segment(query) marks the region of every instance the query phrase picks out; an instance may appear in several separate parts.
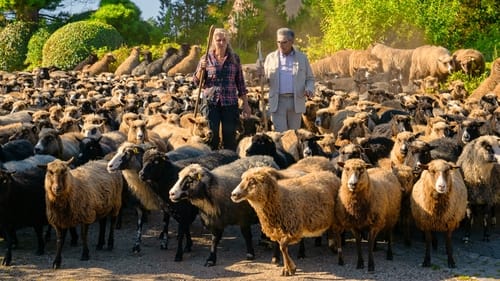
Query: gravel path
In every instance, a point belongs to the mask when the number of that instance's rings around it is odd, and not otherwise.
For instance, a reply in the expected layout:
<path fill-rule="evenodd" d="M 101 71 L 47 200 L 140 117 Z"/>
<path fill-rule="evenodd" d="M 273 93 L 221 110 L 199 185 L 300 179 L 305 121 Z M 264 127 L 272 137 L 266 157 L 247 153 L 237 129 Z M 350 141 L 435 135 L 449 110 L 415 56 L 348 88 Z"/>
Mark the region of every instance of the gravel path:
<path fill-rule="evenodd" d="M 218 250 L 218 262 L 216 266 L 207 268 L 202 265 L 208 256 L 210 236 L 197 220 L 192 229 L 194 241 L 193 251 L 185 254 L 183 262 L 174 262 L 175 248 L 174 240 L 176 223 L 172 221 L 171 226 L 169 250 L 159 250 L 160 215 L 155 213 L 151 215 L 144 232 L 141 254 L 132 254 L 131 250 L 135 233 L 134 216 L 131 210 L 124 219 L 124 228 L 116 231 L 116 242 L 114 251 L 97 251 L 91 248 L 89 261 L 79 261 L 81 244 L 77 247 L 64 246 L 62 269 L 55 271 L 50 268 L 55 252 L 55 244 L 54 239 L 48 243 L 45 255 L 35 256 L 33 252 L 35 241 L 32 229 L 19 230 L 20 247 L 13 252 L 13 265 L 9 267 L 0 267 L 0 280 L 234 280 L 423 280 L 500 280 L 500 229 L 495 229 L 490 242 L 481 242 L 481 232 L 477 228 L 473 233 L 472 242 L 466 245 L 461 242 L 462 232 L 458 230 L 454 236 L 454 246 L 457 269 L 448 270 L 442 234 L 438 236 L 438 251 L 431 254 L 433 267 L 424 269 L 420 265 L 423 259 L 424 249 L 420 234 L 415 231 L 412 248 L 404 247 L 400 236 L 396 236 L 394 246 L 394 261 L 385 261 L 385 244 L 379 243 L 379 251 L 375 252 L 375 273 L 368 273 L 366 269 L 367 253 L 364 248 L 365 270 L 355 269 L 356 258 L 354 241 L 349 240 L 344 248 L 346 265 L 340 267 L 336 263 L 336 256 L 329 251 L 326 246 L 315 247 L 312 239 L 306 240 L 306 259 L 296 259 L 298 247 L 294 246 L 290 247 L 292 257 L 297 265 L 297 272 L 295 276 L 285 278 L 280 276 L 281 268 L 270 264 L 271 251 L 263 246 L 255 245 L 256 259 L 252 261 L 245 261 L 244 243 L 237 227 L 228 227 Z M 90 227 L 89 244 L 95 247 L 97 224 Z M 258 227 L 254 227 L 254 242 L 256 245 L 260 232 Z"/>

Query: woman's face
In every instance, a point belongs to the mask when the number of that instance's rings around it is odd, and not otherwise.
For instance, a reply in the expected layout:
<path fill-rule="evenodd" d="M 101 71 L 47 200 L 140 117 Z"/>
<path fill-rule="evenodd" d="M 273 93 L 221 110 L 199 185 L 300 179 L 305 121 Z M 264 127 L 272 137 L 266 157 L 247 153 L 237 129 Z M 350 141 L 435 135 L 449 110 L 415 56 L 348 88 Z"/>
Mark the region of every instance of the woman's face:
<path fill-rule="evenodd" d="M 228 43 L 226 38 L 224 34 L 215 34 L 214 37 L 215 48 L 219 50 L 225 50 L 226 48 Z"/>

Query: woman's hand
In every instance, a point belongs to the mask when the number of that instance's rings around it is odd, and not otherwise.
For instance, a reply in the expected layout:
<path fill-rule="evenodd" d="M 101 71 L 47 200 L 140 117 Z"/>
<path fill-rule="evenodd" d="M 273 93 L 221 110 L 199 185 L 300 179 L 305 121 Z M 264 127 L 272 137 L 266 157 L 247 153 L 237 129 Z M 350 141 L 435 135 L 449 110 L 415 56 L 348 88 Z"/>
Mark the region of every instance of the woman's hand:
<path fill-rule="evenodd" d="M 248 103 L 249 102 L 244 102 L 243 105 L 242 115 L 244 119 L 246 119 L 250 117 L 251 115 L 251 109 Z"/>

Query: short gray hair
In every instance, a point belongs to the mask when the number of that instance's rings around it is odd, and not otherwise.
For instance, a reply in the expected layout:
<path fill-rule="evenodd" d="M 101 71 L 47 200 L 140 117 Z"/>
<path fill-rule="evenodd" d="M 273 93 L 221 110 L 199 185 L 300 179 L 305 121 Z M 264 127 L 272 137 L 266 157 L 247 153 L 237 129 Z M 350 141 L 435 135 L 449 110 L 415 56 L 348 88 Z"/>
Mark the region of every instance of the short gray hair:
<path fill-rule="evenodd" d="M 295 35 L 293 30 L 289 28 L 284 27 L 277 30 L 277 36 L 284 36 L 288 38 L 289 39 L 294 39 Z"/>

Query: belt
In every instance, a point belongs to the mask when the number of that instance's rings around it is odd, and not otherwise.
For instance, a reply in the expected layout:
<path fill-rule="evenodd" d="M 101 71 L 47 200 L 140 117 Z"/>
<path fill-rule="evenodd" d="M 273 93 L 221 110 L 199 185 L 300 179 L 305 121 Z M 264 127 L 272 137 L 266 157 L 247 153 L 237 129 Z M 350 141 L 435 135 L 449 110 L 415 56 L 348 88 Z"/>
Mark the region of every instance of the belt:
<path fill-rule="evenodd" d="M 295 95 L 292 93 L 283 93 L 281 94 L 280 95 L 280 96 L 287 97 L 292 97 Z"/>

